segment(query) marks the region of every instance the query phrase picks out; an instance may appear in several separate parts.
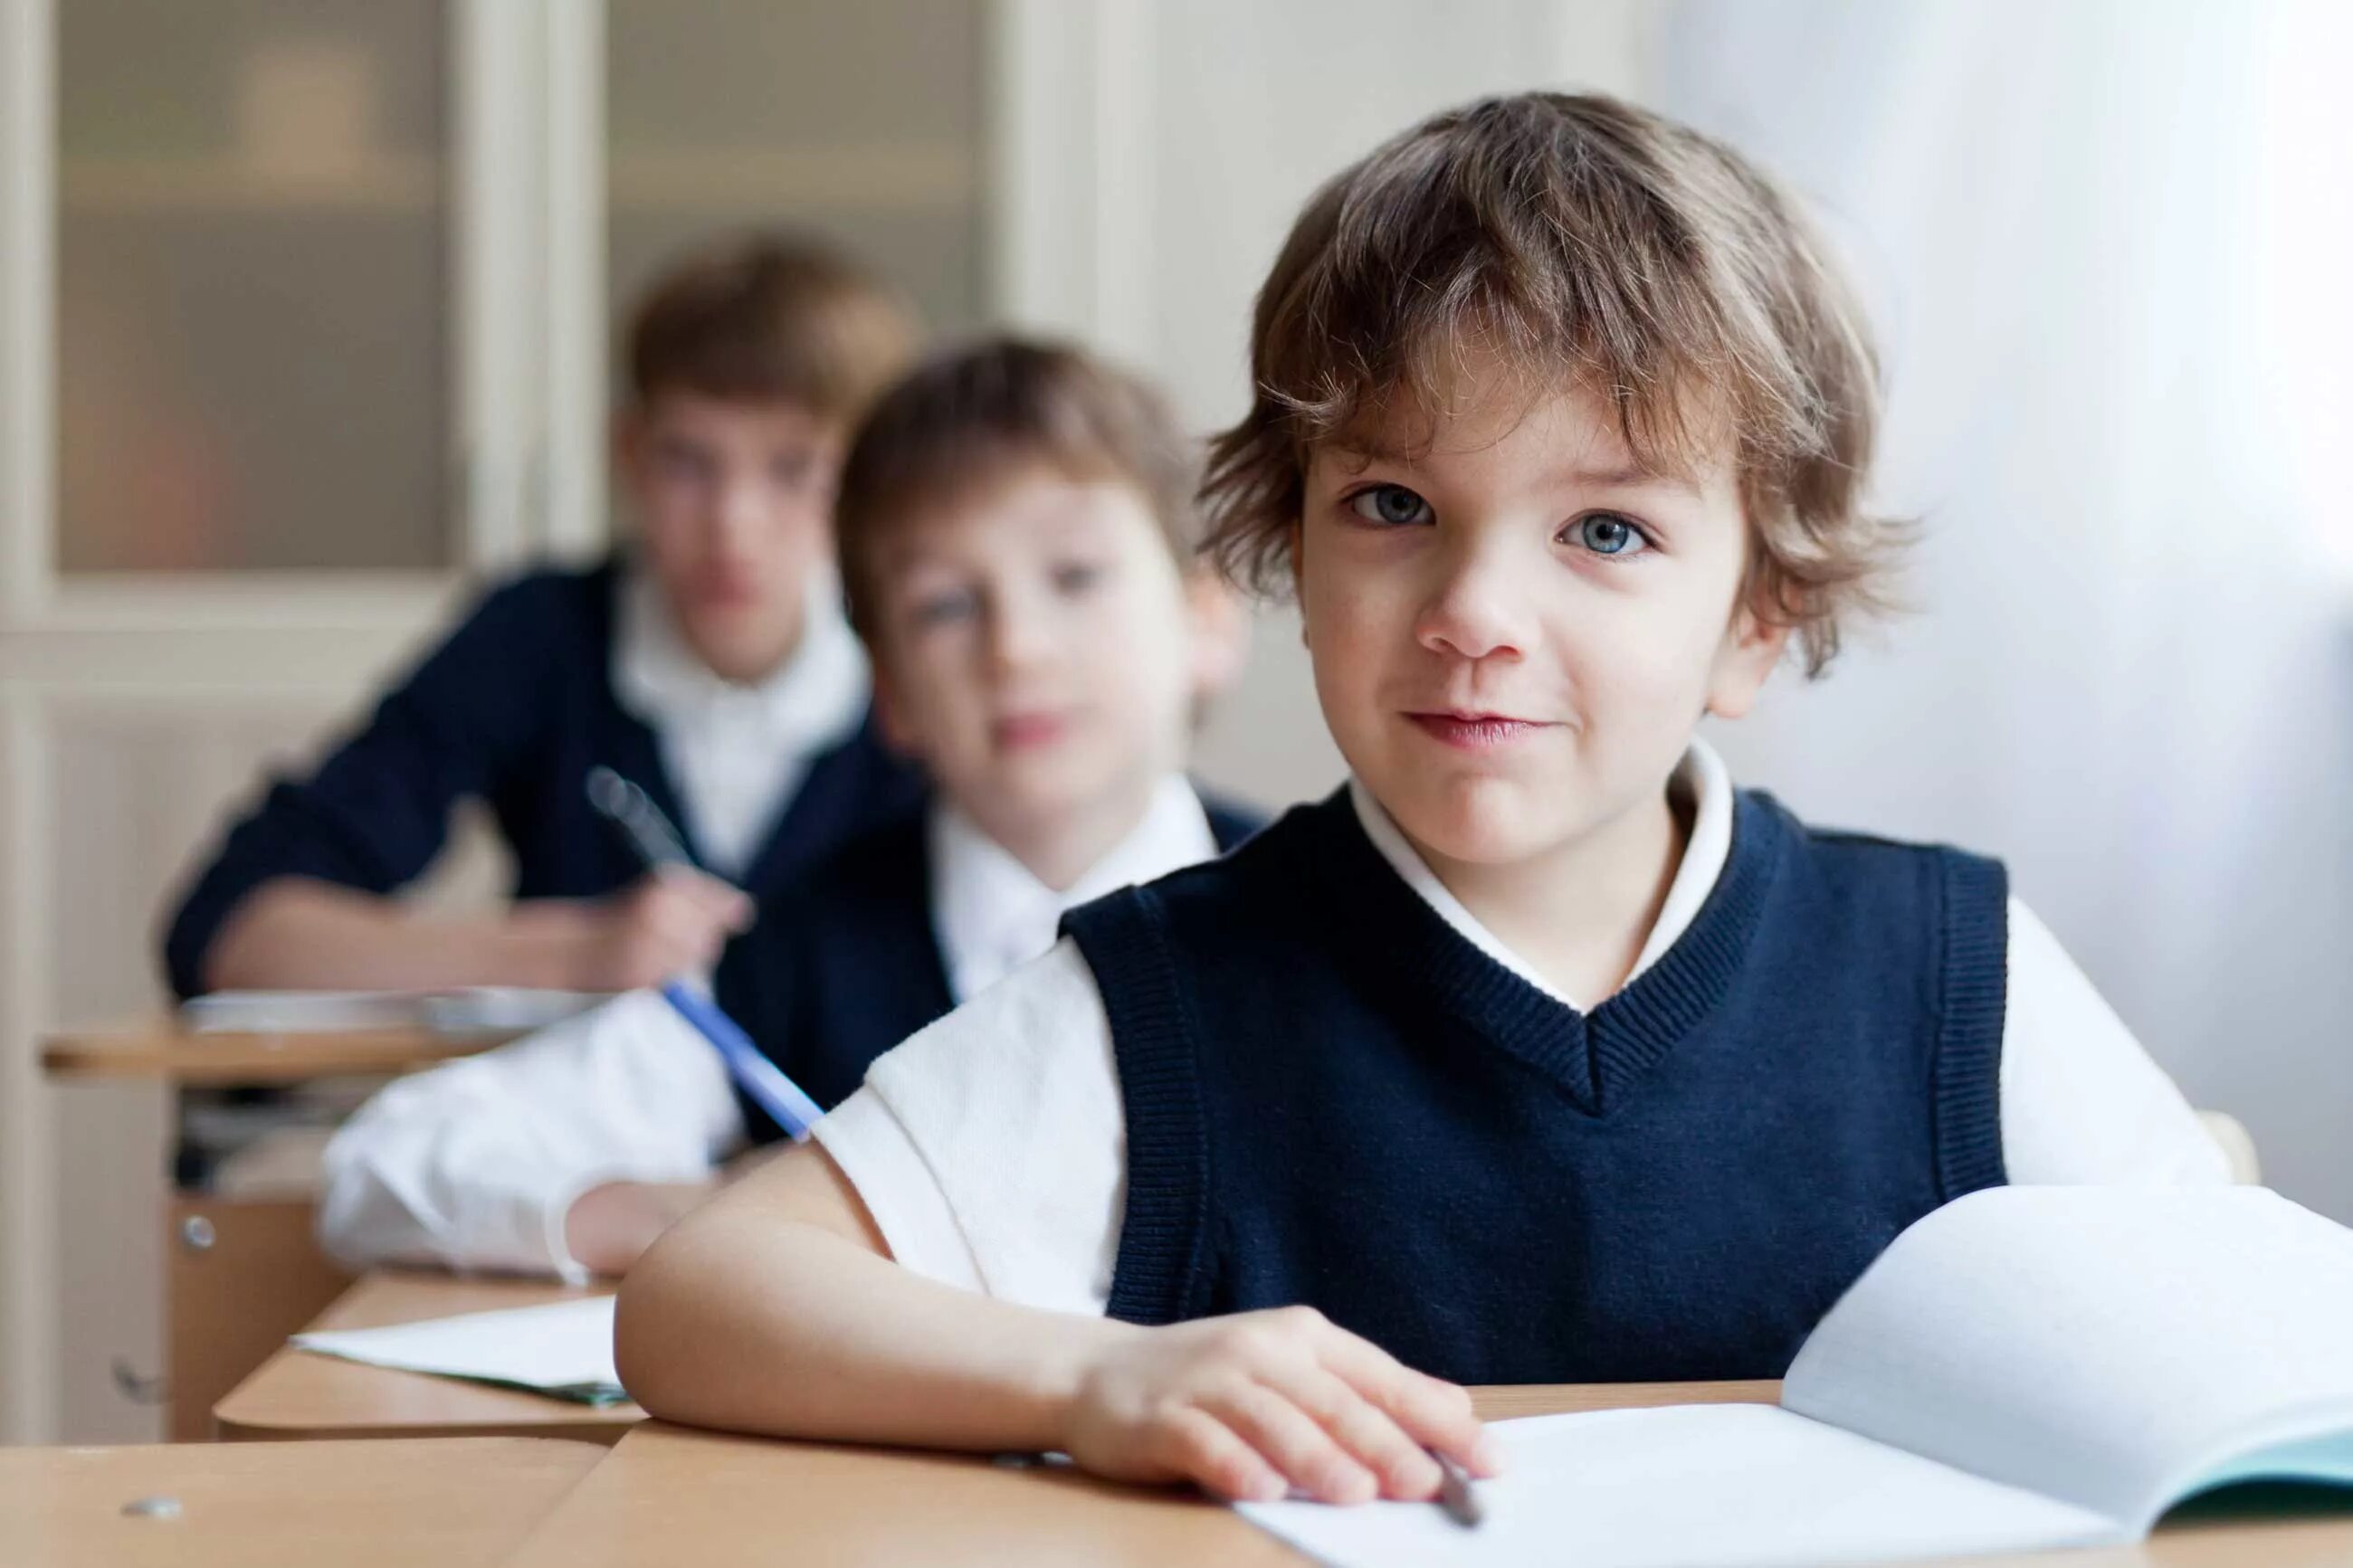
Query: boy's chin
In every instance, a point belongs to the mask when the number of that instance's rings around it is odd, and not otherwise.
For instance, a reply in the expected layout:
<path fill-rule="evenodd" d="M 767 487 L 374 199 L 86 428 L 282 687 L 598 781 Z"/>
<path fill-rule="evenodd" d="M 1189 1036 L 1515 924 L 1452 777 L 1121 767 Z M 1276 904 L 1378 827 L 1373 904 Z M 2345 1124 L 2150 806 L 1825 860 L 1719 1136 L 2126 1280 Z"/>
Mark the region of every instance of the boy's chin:
<path fill-rule="evenodd" d="M 1525 861 L 1552 847 L 1560 837 L 1558 802 L 1529 800 L 1525 787 L 1492 779 L 1413 795 L 1392 805 L 1383 801 L 1406 836 L 1423 850 L 1450 861 L 1464 865 L 1505 866 Z"/>
<path fill-rule="evenodd" d="M 726 612 L 702 612 L 681 627 L 689 645 L 706 666 L 724 679 L 751 684 L 765 679 L 786 663 L 797 648 L 799 628 L 797 618 L 765 608 Z"/>

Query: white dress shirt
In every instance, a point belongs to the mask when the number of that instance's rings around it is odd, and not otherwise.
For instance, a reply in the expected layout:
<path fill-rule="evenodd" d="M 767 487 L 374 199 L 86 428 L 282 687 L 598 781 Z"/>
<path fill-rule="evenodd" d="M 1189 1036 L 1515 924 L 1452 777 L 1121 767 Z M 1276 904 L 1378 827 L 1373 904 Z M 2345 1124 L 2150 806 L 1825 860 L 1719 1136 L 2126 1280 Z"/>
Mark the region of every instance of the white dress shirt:
<path fill-rule="evenodd" d="M 899 1261 L 924 1276 L 1026 1304 L 1099 1315 L 1107 1302 L 1124 1208 L 1124 1116 L 1110 1027 L 1099 986 L 1074 943 L 1067 940 L 1005 982 L 874 1062 L 865 1085 L 817 1126 L 816 1136 L 849 1177 Z M 2019 1184 L 2213 1184 L 2229 1179 L 2224 1157 L 2168 1077 L 2149 1058 L 2038 919 L 2013 898 L 2009 907 L 2008 978 L 2000 1087 L 2003 1154 L 2010 1180 Z M 1693 807 L 1691 836 L 1660 915 L 1636 964 L 1638 975 L 1682 936 L 1713 889 L 1730 849 L 1734 792 L 1720 758 L 1695 741 L 1674 781 Z M 1390 866 L 1463 937 L 1523 978 L 1559 996 L 1445 889 L 1366 790 L 1351 783 L 1352 800 L 1368 834 Z"/>
<path fill-rule="evenodd" d="M 327 1151 L 318 1231 L 329 1252 L 353 1267 L 399 1260 L 586 1278 L 565 1242 L 565 1215 L 579 1194 L 607 1181 L 702 1181 L 745 1134 L 738 1105 L 716 1052 L 653 991 L 638 991 L 501 1048 L 398 1080 L 376 1095 L 335 1135 Z M 954 998 L 968 1000 L 1053 945 L 1061 913 L 1103 894 L 1215 856 L 1218 847 L 1203 806 L 1186 780 L 1172 776 L 1158 784 L 1138 826 L 1066 890 L 1050 889 L 953 808 L 935 807 L 930 821 L 932 919 Z"/>
<path fill-rule="evenodd" d="M 681 637 L 655 582 L 642 571 L 632 570 L 623 585 L 610 674 L 618 702 L 655 731 L 665 768 L 679 791 L 686 828 L 705 867 L 722 878 L 742 879 L 816 757 L 851 738 L 862 721 L 871 690 L 865 652 L 841 612 L 838 583 L 831 573 L 814 574 L 806 596 L 803 635 L 788 659 L 765 679 L 745 685 L 728 681 L 709 669 Z"/>

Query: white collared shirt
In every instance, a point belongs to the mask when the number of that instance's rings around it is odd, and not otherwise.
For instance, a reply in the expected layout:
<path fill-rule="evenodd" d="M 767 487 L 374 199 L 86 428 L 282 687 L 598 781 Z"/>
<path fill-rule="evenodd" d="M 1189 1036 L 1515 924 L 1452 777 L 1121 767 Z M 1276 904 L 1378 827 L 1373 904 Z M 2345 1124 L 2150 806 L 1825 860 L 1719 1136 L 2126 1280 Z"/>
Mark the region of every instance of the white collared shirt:
<path fill-rule="evenodd" d="M 1124 1110 L 1103 994 L 1075 944 L 1065 939 L 1043 957 L 874 1062 L 864 1086 L 818 1124 L 815 1134 L 852 1182 L 899 1262 L 921 1275 L 1037 1307 L 1099 1314 L 1106 1305 L 1124 1210 Z M 2178 1091 L 2033 914 L 2013 898 L 2009 908 L 2008 979 L 2000 1088 L 2004 1160 L 2013 1183 L 2209 1184 L 2229 1179 L 2224 1156 Z M 1720 757 L 1694 740 L 1672 786 L 1694 792 L 1694 829 L 1635 974 L 1682 936 L 1716 883 L 1730 848 L 1734 790 Z M 1351 782 L 1359 818 L 1388 864 L 1463 937 L 1530 982 L 1558 995 L 1446 890 L 1367 792 Z"/>
<path fill-rule="evenodd" d="M 337 1134 L 328 1148 L 318 1230 L 330 1253 L 355 1267 L 395 1260 L 586 1278 L 565 1243 L 565 1220 L 576 1196 L 607 1181 L 702 1181 L 745 1135 L 739 1107 L 716 1052 L 653 991 L 639 991 L 498 1049 L 396 1081 L 374 1097 Z M 1049 889 L 960 813 L 935 807 L 931 821 L 930 905 L 953 996 L 965 1002 L 1052 947 L 1062 912 L 1124 885 L 1150 879 L 1217 855 L 1215 837 L 1198 797 L 1181 776 L 1161 781 L 1135 828 L 1065 890 Z"/>
<path fill-rule="evenodd" d="M 815 758 L 852 737 L 862 721 L 871 693 L 871 675 L 864 650 L 845 619 L 833 574 L 815 573 L 806 595 L 802 637 L 786 660 L 765 679 L 747 685 L 728 681 L 711 670 L 684 641 L 652 577 L 633 568 L 623 584 L 610 673 L 617 700 L 656 731 L 665 768 L 679 790 L 686 827 L 705 867 L 723 879 L 743 879 Z"/>
<path fill-rule="evenodd" d="M 977 994 L 1053 946 L 1063 913 L 1125 886 L 1150 881 L 1171 870 L 1213 858 L 1218 852 L 1213 832 L 1198 795 L 1184 777 L 1172 775 L 1158 783 L 1139 826 L 1064 889 L 1050 889 L 953 805 L 944 802 L 932 812 L 929 824 L 933 927 L 947 965 L 951 994 L 961 1002 Z"/>

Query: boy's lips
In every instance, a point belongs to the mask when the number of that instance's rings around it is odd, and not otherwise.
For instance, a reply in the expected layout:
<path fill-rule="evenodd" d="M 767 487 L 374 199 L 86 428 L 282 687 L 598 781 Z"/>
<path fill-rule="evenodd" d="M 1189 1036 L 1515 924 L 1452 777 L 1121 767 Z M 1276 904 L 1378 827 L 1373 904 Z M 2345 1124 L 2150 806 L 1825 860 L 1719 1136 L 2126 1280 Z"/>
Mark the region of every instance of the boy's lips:
<path fill-rule="evenodd" d="M 991 738 L 1000 751 L 1018 751 L 1050 745 L 1060 740 L 1070 727 L 1067 716 L 1054 712 L 1038 711 L 1008 715 L 995 720 L 991 724 Z"/>
<path fill-rule="evenodd" d="M 1553 725 L 1503 714 L 1457 710 L 1406 712 L 1406 719 L 1442 743 L 1464 751 L 1489 751 L 1507 745 Z"/>

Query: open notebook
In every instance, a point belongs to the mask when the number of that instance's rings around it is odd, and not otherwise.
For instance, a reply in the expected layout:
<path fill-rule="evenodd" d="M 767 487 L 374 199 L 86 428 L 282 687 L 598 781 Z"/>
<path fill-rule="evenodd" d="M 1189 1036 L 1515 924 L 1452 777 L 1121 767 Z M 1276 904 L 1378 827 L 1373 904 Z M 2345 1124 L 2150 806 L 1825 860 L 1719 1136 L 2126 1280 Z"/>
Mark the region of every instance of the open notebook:
<path fill-rule="evenodd" d="M 526 1390 L 596 1406 L 626 1400 L 615 1368 L 613 1352 L 614 1302 L 608 1296 L 482 1312 L 372 1329 L 311 1332 L 294 1336 L 291 1342 L 299 1348 L 351 1361 Z"/>
<path fill-rule="evenodd" d="M 1426 1503 L 1341 1509 L 1298 1501 L 1241 1505 L 1243 1514 L 1315 1557 L 1348 1566 L 1560 1563 L 1592 1568 L 1836 1563 L 2120 1542 L 2142 1538 L 2166 1509 L 2188 1497 L 2240 1481 L 2279 1479 L 2353 1488 L 2353 1233 L 2258 1187 L 2186 1192 L 2022 1186 L 1989 1190 L 1950 1204 L 1908 1228 L 1823 1319 L 1788 1373 L 1780 1405 L 1709 1405 L 1548 1416 L 1493 1424 L 1510 1461 L 1506 1475 L 1480 1484 L 1486 1522 L 1465 1530 Z"/>
<path fill-rule="evenodd" d="M 605 994 L 507 987 L 472 987 L 426 993 L 378 991 L 223 991 L 192 998 L 181 1006 L 181 1021 L 195 1033 L 352 1032 L 415 1027 L 443 1035 L 526 1031 L 542 1028 L 609 1000 Z"/>

